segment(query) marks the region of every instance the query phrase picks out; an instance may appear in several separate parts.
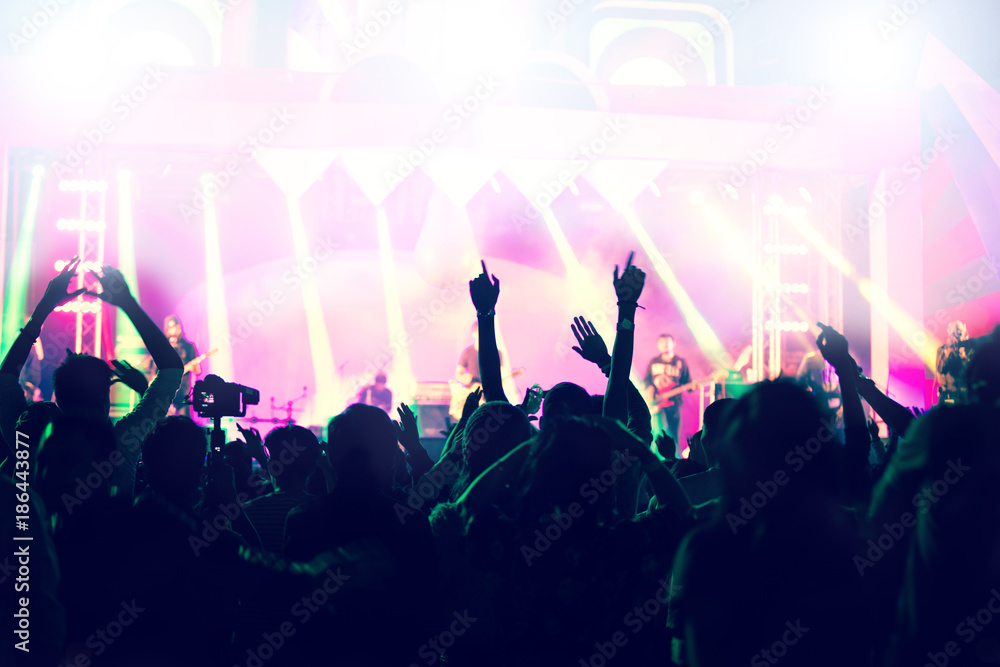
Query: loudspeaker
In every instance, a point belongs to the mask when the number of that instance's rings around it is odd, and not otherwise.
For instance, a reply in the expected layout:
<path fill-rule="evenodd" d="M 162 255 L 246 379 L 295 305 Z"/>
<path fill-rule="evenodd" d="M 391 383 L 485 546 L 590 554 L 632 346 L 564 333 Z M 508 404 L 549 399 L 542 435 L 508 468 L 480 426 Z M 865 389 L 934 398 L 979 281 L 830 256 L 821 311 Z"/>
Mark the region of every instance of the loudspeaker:
<path fill-rule="evenodd" d="M 417 418 L 421 438 L 439 438 L 443 437 L 441 431 L 448 429 L 449 411 L 449 405 L 445 404 L 418 404 L 411 406 Z"/>

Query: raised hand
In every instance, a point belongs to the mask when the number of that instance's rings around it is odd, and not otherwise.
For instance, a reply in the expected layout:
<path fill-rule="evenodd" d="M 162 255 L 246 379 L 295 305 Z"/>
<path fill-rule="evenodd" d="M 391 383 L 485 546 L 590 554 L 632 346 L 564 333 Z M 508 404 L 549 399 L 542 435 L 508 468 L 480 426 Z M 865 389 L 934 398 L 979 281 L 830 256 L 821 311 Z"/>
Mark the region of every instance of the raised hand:
<path fill-rule="evenodd" d="M 822 331 L 817 338 L 817 345 L 824 359 L 838 370 L 838 375 L 841 370 L 852 372 L 856 371 L 857 366 L 849 352 L 848 342 L 845 336 L 833 328 L 822 323 L 816 322 Z"/>
<path fill-rule="evenodd" d="M 602 368 L 612 360 L 605 342 L 591 322 L 585 320 L 582 316 L 574 317 L 574 322 L 570 327 L 579 345 L 572 348 L 583 358 L 596 364 Z"/>
<path fill-rule="evenodd" d="M 268 458 L 266 450 L 263 444 L 263 441 L 258 430 L 252 427 L 246 428 L 237 423 L 236 425 L 246 444 L 247 444 L 248 452 L 252 457 L 258 460 L 261 464 L 266 465 Z"/>
<path fill-rule="evenodd" d="M 528 388 L 520 407 L 523 413 L 529 416 L 529 421 L 536 419 L 533 416 L 541 407 L 543 397 L 543 393 L 537 384 Z"/>
<path fill-rule="evenodd" d="M 480 261 L 483 269 L 482 273 L 470 282 L 470 294 L 474 305 L 478 313 L 488 313 L 494 311 L 499 296 L 500 284 L 498 279 L 494 276 L 491 277 L 487 270 L 484 259 Z"/>
<path fill-rule="evenodd" d="M 79 256 L 75 256 L 64 267 L 49 283 L 42 298 L 38 304 L 37 309 L 46 313 L 52 312 L 58 307 L 86 292 L 86 289 L 82 288 L 72 292 L 67 291 L 71 281 L 76 275 L 76 270 L 80 263 Z"/>
<path fill-rule="evenodd" d="M 87 294 L 97 297 L 109 304 L 118 307 L 124 307 L 134 301 L 129 288 L 122 273 L 116 268 L 107 265 L 102 268 L 101 275 L 94 271 L 89 272 L 101 285 L 102 291 L 98 293 L 88 290 Z"/>
<path fill-rule="evenodd" d="M 614 286 L 619 305 L 625 303 L 632 304 L 636 304 L 642 291 L 644 284 L 645 276 L 644 272 L 631 264 L 635 253 L 631 252 L 620 278 L 617 264 L 615 267 L 614 276 Z"/>
<path fill-rule="evenodd" d="M 466 422 L 471 416 L 475 410 L 479 407 L 483 392 L 481 388 L 477 388 L 476 390 L 467 396 L 463 407 L 461 421 Z"/>
<path fill-rule="evenodd" d="M 676 441 L 665 431 L 660 431 L 654 439 L 654 445 L 657 452 L 668 462 L 673 462 L 676 458 Z"/>
<path fill-rule="evenodd" d="M 142 396 L 148 387 L 148 383 L 145 374 L 131 366 L 127 361 L 117 360 L 112 360 L 113 372 L 112 372 L 114 379 L 111 383 L 120 382 Z"/>
<path fill-rule="evenodd" d="M 399 443 L 403 446 L 404 450 L 409 451 L 420 446 L 418 429 L 416 417 L 410 408 L 405 404 L 401 403 L 397 410 L 399 417 L 398 421 L 393 420 L 393 423 Z"/>

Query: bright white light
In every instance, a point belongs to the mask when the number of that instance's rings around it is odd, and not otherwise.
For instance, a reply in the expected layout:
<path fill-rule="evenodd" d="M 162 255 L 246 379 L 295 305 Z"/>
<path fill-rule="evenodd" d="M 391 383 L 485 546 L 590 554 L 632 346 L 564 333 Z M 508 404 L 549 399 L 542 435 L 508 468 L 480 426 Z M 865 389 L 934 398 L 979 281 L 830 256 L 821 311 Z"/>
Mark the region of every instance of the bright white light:
<path fill-rule="evenodd" d="M 524 27 L 517 3 L 493 2 L 486 0 L 467 0 L 450 4 L 444 14 L 427 12 L 406 17 L 414 35 L 423 34 L 423 40 L 416 36 L 411 43 L 418 55 L 434 64 L 433 69 L 478 76 L 485 72 L 501 72 L 521 61 L 530 50 L 529 33 Z M 387 26 L 386 31 L 398 30 L 404 21 L 397 18 Z"/>
<path fill-rule="evenodd" d="M 497 194 L 501 193 L 501 188 L 499 182 L 495 176 L 490 178 L 490 182 L 492 187 Z"/>
<path fill-rule="evenodd" d="M 568 185 L 568 188 L 573 195 L 579 195 L 579 191 L 577 185 L 576 187 L 575 180 Z"/>
<path fill-rule="evenodd" d="M 809 191 L 804 187 L 798 187 L 798 191 L 800 195 L 806 203 L 812 203 L 813 199 Z"/>
<path fill-rule="evenodd" d="M 43 176 L 45 172 L 44 166 L 40 165 L 34 165 L 32 172 L 34 176 Z"/>
<path fill-rule="evenodd" d="M 190 67 L 196 64 L 195 58 L 188 47 L 176 37 L 170 34 L 158 31 L 144 31 L 134 33 L 115 45 L 109 57 L 110 62 L 114 65 L 125 67 L 131 67 L 155 64 L 176 67 Z"/>
<path fill-rule="evenodd" d="M 64 180 L 59 182 L 59 189 L 62 191 L 69 191 L 73 192 L 82 191 L 92 192 L 103 191 L 107 190 L 107 182 L 102 181 Z"/>
<path fill-rule="evenodd" d="M 61 218 L 57 220 L 56 226 L 57 230 L 66 231 L 75 231 L 96 232 L 105 231 L 106 227 L 105 221 L 101 220 L 82 220 L 66 218 Z"/>
<path fill-rule="evenodd" d="M 698 205 L 704 203 L 705 199 L 705 195 L 703 191 L 699 190 L 696 190 L 691 193 L 690 198 L 691 203 Z"/>
<path fill-rule="evenodd" d="M 40 57 L 45 75 L 49 81 L 49 85 L 56 89 L 79 91 L 89 88 L 105 70 L 107 63 L 107 55 L 106 42 L 98 32 L 85 25 L 70 25 L 58 26 L 54 25 L 44 31 L 39 37 L 34 53 Z"/>
<path fill-rule="evenodd" d="M 100 271 L 102 267 L 101 263 L 96 261 L 84 261 L 79 264 L 77 268 L 77 273 L 86 273 L 90 271 Z M 57 260 L 54 264 L 54 268 L 57 272 L 61 272 L 69 262 L 65 260 Z"/>
<path fill-rule="evenodd" d="M 654 182 L 650 182 L 649 187 L 653 195 L 658 198 L 662 196 L 659 188 Z"/>
<path fill-rule="evenodd" d="M 636 86 L 684 86 L 688 84 L 680 72 L 671 64 L 661 59 L 649 57 L 638 57 L 627 62 L 613 72 L 609 80 L 611 85 Z"/>
<path fill-rule="evenodd" d="M 777 324 L 777 330 L 785 332 L 806 332 L 809 330 L 809 326 L 808 322 L 798 321 L 783 321 L 778 323 Z M 767 321 L 764 325 L 765 331 L 771 331 L 775 329 L 775 322 L 771 321 Z"/>
<path fill-rule="evenodd" d="M 870 11 L 859 14 L 849 15 L 840 23 L 831 26 L 832 47 L 825 50 L 832 57 L 831 73 L 841 87 L 869 88 L 884 84 L 898 71 L 902 60 L 899 46 L 895 43 L 891 34 L 882 34 L 880 27 L 886 18 Z"/>

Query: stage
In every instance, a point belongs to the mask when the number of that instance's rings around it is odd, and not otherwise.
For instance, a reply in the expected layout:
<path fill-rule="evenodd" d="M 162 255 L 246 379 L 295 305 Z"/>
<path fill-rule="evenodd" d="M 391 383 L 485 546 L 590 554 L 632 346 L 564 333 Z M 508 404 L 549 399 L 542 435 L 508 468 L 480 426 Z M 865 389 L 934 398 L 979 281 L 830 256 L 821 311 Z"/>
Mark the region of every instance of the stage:
<path fill-rule="evenodd" d="M 650 19 L 650 3 L 608 3 L 580 10 L 561 47 L 525 48 L 504 61 L 486 59 L 440 69 L 440 57 L 414 55 L 414 41 L 393 35 L 420 33 L 429 10 L 414 9 L 406 26 L 391 13 L 365 48 L 351 29 L 338 56 L 315 46 L 315 34 L 299 26 L 283 43 L 289 56 L 250 54 L 250 12 L 263 19 L 266 3 L 244 2 L 204 19 L 208 37 L 189 63 L 134 61 L 66 73 L 55 81 L 45 58 L 18 54 L 0 58 L 0 88 L 11 103 L 0 106 L 5 348 L 60 262 L 80 253 L 86 262 L 118 266 L 155 322 L 175 314 L 198 351 L 217 350 L 202 369 L 261 391 L 257 419 L 285 418 L 289 400 L 297 423 L 323 426 L 382 370 L 396 402 L 411 402 L 422 383 L 452 380 L 476 315 L 467 288 L 483 260 L 502 283 L 496 319 L 505 371 L 525 370 L 504 384 L 511 401 L 519 402 L 528 386 L 570 381 L 600 395 L 607 379 L 573 351 L 572 318 L 582 314 L 613 344 L 615 301 L 611 272 L 633 251 L 647 278 L 637 322 L 633 377 L 640 381 L 661 333 L 671 333 L 695 380 L 727 367 L 750 345 L 753 378 L 793 374 L 815 340 L 817 320 L 845 331 L 867 373 L 904 405 L 927 407 L 934 401 L 933 354 L 949 321 L 961 318 L 979 336 L 1000 318 L 1000 153 L 995 140 L 1000 94 L 932 33 L 922 41 L 915 84 L 881 91 L 832 85 L 749 85 L 734 77 L 731 16 L 695 5 Z M 79 305 L 50 318 L 42 337 L 54 354 L 63 347 L 141 363 L 142 349 L 129 325 L 108 308 Z M 628 55 L 620 43 L 643 42 L 616 23 L 621 18 L 677 22 L 675 51 Z M 655 56 L 675 66 L 681 83 L 614 78 L 632 59 Z M 697 431 L 699 418 L 694 394 L 684 405 L 684 435 Z"/>

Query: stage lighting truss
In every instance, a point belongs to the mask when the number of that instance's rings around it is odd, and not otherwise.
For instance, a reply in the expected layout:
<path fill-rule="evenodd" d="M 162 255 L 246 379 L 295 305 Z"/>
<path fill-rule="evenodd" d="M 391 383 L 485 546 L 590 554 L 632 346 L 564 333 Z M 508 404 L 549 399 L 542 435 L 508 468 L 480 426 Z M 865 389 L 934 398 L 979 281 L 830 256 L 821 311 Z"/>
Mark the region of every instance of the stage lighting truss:
<path fill-rule="evenodd" d="M 77 233 L 77 247 L 76 254 L 81 260 L 74 289 L 94 286 L 85 284 L 90 270 L 98 271 L 104 265 L 107 182 L 102 180 L 64 180 L 59 182 L 59 190 L 64 193 L 77 196 L 79 200 L 78 216 L 74 218 L 61 218 L 56 221 L 56 230 Z M 75 314 L 75 352 L 101 357 L 101 349 L 103 302 L 90 297 L 86 300 L 81 296 L 61 306 L 58 310 Z M 62 270 L 67 261 L 56 261 L 56 270 Z"/>
<path fill-rule="evenodd" d="M 808 207 L 787 205 L 780 196 L 772 195 L 764 199 L 754 195 L 753 237 L 754 241 L 754 267 L 752 318 L 752 366 L 758 378 L 774 379 L 782 373 L 783 360 L 796 361 L 789 357 L 813 347 L 813 323 L 820 321 L 842 329 L 842 275 L 824 254 L 802 242 L 801 226 L 807 223 L 817 234 L 809 243 L 824 243 L 839 249 L 839 194 L 837 181 L 831 176 L 824 186 L 823 198 L 818 198 Z M 759 185 L 772 191 L 786 189 L 777 175 L 763 177 Z"/>
<path fill-rule="evenodd" d="M 105 228 L 105 221 L 101 220 L 82 220 L 66 218 L 59 218 L 56 223 L 57 230 L 66 231 L 104 232 Z"/>

